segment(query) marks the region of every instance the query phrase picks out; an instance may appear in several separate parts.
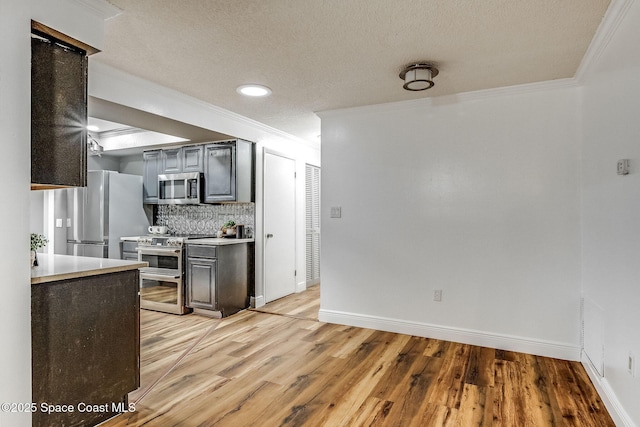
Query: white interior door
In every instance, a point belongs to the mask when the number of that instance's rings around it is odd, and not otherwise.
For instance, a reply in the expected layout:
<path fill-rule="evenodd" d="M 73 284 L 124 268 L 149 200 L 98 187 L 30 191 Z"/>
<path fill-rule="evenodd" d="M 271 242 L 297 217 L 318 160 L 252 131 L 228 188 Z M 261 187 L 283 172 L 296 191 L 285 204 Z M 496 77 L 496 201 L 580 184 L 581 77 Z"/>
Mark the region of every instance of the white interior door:
<path fill-rule="evenodd" d="M 265 151 L 264 160 L 264 228 L 264 249 L 265 303 L 296 292 L 295 265 L 295 161 L 279 155 Z"/>

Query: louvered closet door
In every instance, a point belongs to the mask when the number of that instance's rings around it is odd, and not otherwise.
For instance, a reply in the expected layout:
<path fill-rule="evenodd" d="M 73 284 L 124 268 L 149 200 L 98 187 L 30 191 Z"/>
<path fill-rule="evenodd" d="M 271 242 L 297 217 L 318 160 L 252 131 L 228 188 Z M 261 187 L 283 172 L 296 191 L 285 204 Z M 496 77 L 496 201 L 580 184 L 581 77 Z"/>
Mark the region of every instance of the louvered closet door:
<path fill-rule="evenodd" d="M 311 286 L 320 282 L 320 168 L 310 165 L 306 165 L 305 177 L 306 189 L 306 282 L 307 286 Z"/>

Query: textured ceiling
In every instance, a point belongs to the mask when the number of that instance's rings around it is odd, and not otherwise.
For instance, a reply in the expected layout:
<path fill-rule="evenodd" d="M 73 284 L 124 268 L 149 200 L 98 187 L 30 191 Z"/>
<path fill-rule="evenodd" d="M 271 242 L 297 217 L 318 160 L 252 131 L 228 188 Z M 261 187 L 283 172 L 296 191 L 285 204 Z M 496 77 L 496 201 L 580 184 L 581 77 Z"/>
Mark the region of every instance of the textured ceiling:
<path fill-rule="evenodd" d="M 310 141 L 320 133 L 320 120 L 313 112 L 333 109 L 391 102 L 563 78 L 573 77 L 609 5 L 609 0 L 406 0 L 400 1 L 378 0 L 109 0 L 124 12 L 107 22 L 105 49 L 91 58 Z M 426 60 L 435 62 L 441 71 L 432 90 L 414 93 L 403 90 L 398 74 L 406 63 Z M 237 95 L 235 87 L 248 83 L 262 83 L 274 91 L 269 98 L 253 99 Z"/>

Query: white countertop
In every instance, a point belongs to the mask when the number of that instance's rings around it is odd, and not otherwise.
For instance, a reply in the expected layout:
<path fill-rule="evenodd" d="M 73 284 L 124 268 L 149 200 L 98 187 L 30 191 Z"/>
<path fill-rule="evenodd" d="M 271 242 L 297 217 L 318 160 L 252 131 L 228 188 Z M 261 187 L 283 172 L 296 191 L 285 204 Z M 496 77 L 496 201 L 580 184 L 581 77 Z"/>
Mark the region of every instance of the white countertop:
<path fill-rule="evenodd" d="M 132 270 L 147 266 L 147 262 L 129 261 L 111 259 L 62 255 L 51 255 L 38 253 L 37 256 L 39 266 L 31 268 L 31 284 L 45 283 L 56 281 L 111 273 Z"/>
<path fill-rule="evenodd" d="M 249 243 L 254 242 L 253 238 L 248 239 L 226 238 L 202 238 L 198 239 L 187 239 L 185 243 L 186 244 L 215 245 L 213 246 L 234 244 Z"/>
<path fill-rule="evenodd" d="M 184 244 L 194 244 L 217 245 L 224 245 L 244 243 L 250 243 L 256 240 L 253 238 L 240 239 L 232 238 L 196 238 L 192 239 L 186 239 Z M 137 241 L 140 236 L 127 236 L 119 238 L 122 241 Z M 168 237 L 166 236 L 160 236 L 163 237 Z"/>

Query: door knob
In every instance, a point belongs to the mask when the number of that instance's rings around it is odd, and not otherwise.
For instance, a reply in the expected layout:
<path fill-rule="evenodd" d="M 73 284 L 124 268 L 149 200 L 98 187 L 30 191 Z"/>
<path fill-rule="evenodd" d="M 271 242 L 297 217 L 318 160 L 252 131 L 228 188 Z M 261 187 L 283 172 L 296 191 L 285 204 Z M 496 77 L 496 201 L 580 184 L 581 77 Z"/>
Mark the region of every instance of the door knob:
<path fill-rule="evenodd" d="M 268 234 L 267 233 L 266 238 L 273 238 L 273 234 Z"/>

